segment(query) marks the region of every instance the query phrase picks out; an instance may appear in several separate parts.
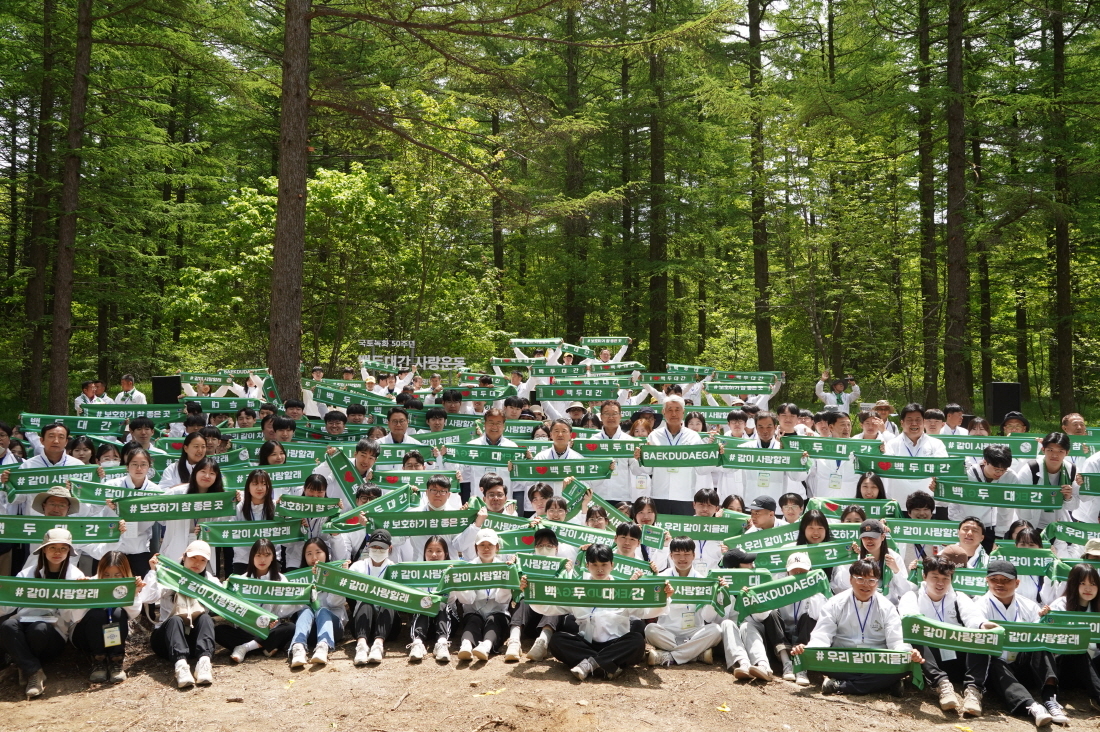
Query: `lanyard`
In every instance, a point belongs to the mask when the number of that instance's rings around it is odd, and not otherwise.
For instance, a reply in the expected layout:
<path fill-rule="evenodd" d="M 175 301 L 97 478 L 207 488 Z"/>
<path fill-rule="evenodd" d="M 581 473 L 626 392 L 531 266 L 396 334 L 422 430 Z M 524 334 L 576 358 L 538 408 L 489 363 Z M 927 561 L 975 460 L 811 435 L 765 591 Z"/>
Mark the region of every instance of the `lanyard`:
<path fill-rule="evenodd" d="M 915 457 L 919 453 L 921 448 L 917 444 L 917 452 L 915 453 L 911 450 L 906 442 L 907 438 L 903 438 L 903 445 L 907 451 L 910 457 Z"/>
<path fill-rule="evenodd" d="M 675 442 L 673 440 L 672 433 L 666 429 L 666 433 L 668 436 L 668 445 L 675 446 L 679 444 L 685 434 L 684 429 L 682 426 L 680 432 L 676 436 Z"/>
<path fill-rule="evenodd" d="M 998 606 L 1000 601 L 994 602 L 991 598 L 988 601 L 991 607 L 1000 617 L 1003 621 L 1008 622 L 1009 621 L 1005 614 L 1001 612 Z M 1017 605 L 1012 623 L 1013 622 L 1017 621 L 1019 616 L 1019 609 Z"/>
<path fill-rule="evenodd" d="M 799 600 L 793 604 L 793 616 L 796 623 L 799 617 L 800 607 L 803 601 Z"/>
<path fill-rule="evenodd" d="M 551 459 L 558 460 L 565 459 L 569 450 L 568 446 L 562 454 L 558 454 L 555 447 L 551 447 L 550 450 Z"/>
<path fill-rule="evenodd" d="M 945 607 L 946 595 L 940 600 L 938 608 L 936 603 L 929 598 L 932 603 L 933 608 L 936 613 L 937 617 L 940 622 L 945 622 Z"/>
<path fill-rule="evenodd" d="M 866 614 L 861 618 L 859 614 L 858 602 L 856 601 L 854 592 L 852 596 L 853 604 L 861 632 L 861 640 L 865 642 L 865 628 L 872 610 L 874 597 L 872 596 L 871 600 L 868 601 L 868 609 Z"/>

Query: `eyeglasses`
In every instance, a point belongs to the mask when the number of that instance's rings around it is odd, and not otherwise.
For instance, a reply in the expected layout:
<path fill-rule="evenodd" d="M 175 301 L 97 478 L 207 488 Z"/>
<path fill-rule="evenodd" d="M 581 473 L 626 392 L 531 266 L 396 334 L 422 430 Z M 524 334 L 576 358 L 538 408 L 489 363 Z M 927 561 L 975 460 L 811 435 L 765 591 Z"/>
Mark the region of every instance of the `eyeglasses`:
<path fill-rule="evenodd" d="M 429 488 L 427 492 L 432 495 L 441 496 L 445 495 L 449 495 L 450 491 L 445 489 Z"/>
<path fill-rule="evenodd" d="M 865 577 L 853 576 L 850 580 L 854 583 L 873 586 L 878 584 L 879 579 L 874 577 Z"/>

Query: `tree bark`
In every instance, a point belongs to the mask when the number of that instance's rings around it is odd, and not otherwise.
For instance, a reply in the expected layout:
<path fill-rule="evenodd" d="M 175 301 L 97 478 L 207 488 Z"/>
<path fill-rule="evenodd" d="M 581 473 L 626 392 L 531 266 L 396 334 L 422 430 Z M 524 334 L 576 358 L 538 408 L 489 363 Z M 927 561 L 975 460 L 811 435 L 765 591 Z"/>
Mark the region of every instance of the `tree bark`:
<path fill-rule="evenodd" d="M 1071 248 L 1069 232 L 1070 195 L 1068 162 L 1066 157 L 1067 137 L 1064 112 L 1059 102 L 1065 86 L 1065 20 L 1063 0 L 1052 0 L 1051 9 L 1052 91 L 1053 99 L 1051 115 L 1055 201 L 1057 205 L 1054 218 L 1055 290 L 1055 307 L 1054 330 L 1056 363 L 1051 365 L 1062 415 L 1076 411 L 1073 377 L 1073 312 L 1071 270 Z"/>
<path fill-rule="evenodd" d="M 566 255 L 564 265 L 567 276 L 565 286 L 565 332 L 567 342 L 577 343 L 585 333 L 587 279 L 585 261 L 587 257 L 587 249 L 585 241 L 587 226 L 586 216 L 579 212 L 569 212 L 563 223 Z M 571 133 L 566 141 L 565 156 L 565 196 L 568 201 L 583 198 L 584 170 L 577 133 Z M 580 84 L 580 49 L 574 45 L 567 45 L 565 49 L 566 86 L 564 104 L 565 113 L 571 117 L 577 114 L 581 107 Z M 566 10 L 566 38 L 571 41 L 576 40 L 577 10 L 571 7 Z"/>
<path fill-rule="evenodd" d="M 70 404 L 68 391 L 69 379 L 70 342 L 72 329 L 72 303 L 80 180 L 81 159 L 88 91 L 92 40 L 92 0 L 79 0 L 77 11 L 76 44 L 74 58 L 74 78 L 72 86 L 62 183 L 61 204 L 54 283 L 53 318 L 51 333 L 51 350 L 49 408 L 51 414 L 67 414 Z"/>
<path fill-rule="evenodd" d="M 767 3 L 760 0 L 748 0 L 749 44 L 749 94 L 757 103 L 752 106 L 751 121 L 750 164 L 751 168 L 751 212 L 753 251 L 753 262 L 755 297 L 754 302 L 754 320 L 757 344 L 759 370 L 775 370 L 771 324 L 768 246 L 768 236 L 766 216 L 766 187 L 764 121 L 764 114 L 758 102 L 762 94 L 762 48 L 761 29 L 762 17 Z"/>
<path fill-rule="evenodd" d="M 920 216 L 922 319 L 924 403 L 930 405 L 939 404 L 939 351 L 937 345 L 940 306 L 938 272 L 939 266 L 935 225 L 934 150 L 932 125 L 933 113 L 930 98 L 932 91 L 931 66 L 931 44 L 929 0 L 918 0 L 918 58 L 917 81 L 918 90 L 917 141 L 919 166 L 918 193 Z"/>
<path fill-rule="evenodd" d="M 1021 387 L 1021 400 L 1026 401 L 1032 400 L 1029 358 L 1029 334 L 1026 300 L 1027 292 L 1018 279 L 1015 284 L 1015 328 L 1016 350 L 1016 365 L 1017 379 Z"/>
<path fill-rule="evenodd" d="M 650 115 L 650 170 L 649 183 L 650 205 L 649 290 L 649 350 L 648 367 L 656 371 L 663 370 L 668 359 L 667 327 L 668 296 L 667 249 L 668 231 L 665 188 L 666 180 L 666 135 L 664 111 L 665 102 L 664 89 L 665 62 L 659 51 L 649 54 L 649 78 L 653 99 Z M 650 0 L 651 31 L 658 28 L 658 0 Z"/>
<path fill-rule="evenodd" d="M 496 304 L 495 309 L 497 328 L 504 329 L 504 248 L 502 222 L 503 214 L 503 202 L 499 195 L 493 194 L 491 205 L 492 243 L 493 247 L 494 265 L 496 272 Z M 493 110 L 491 118 L 491 129 L 495 140 L 500 133 L 500 115 L 498 110 Z M 498 164 L 494 162 L 493 166 L 494 170 L 498 168 Z"/>
<path fill-rule="evenodd" d="M 285 399 L 300 398 L 301 328 L 302 318 L 305 222 L 308 168 L 308 144 L 310 17 L 311 0 L 285 0 L 279 156 L 279 176 L 272 272 L 268 364 L 281 396 Z"/>
<path fill-rule="evenodd" d="M 947 401 L 959 403 L 968 412 L 971 408 L 971 398 L 965 371 L 968 363 L 967 334 L 968 302 L 968 268 L 965 223 L 966 190 L 965 117 L 963 67 L 964 63 L 963 46 L 966 21 L 965 0 L 950 0 L 948 10 L 947 43 L 947 68 L 948 96 L 946 111 L 948 152 L 947 169 L 947 298 L 944 353 L 945 388 Z"/>

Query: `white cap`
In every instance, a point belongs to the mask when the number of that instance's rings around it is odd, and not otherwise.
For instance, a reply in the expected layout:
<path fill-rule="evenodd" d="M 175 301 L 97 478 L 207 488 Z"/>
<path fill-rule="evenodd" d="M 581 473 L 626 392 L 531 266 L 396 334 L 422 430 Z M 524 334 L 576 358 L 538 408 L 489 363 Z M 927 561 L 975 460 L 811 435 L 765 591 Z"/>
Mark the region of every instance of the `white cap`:
<path fill-rule="evenodd" d="M 804 552 L 796 552 L 789 555 L 786 564 L 786 570 L 789 574 L 793 569 L 802 569 L 808 572 L 813 568 L 808 553 Z"/>
<path fill-rule="evenodd" d="M 499 547 L 501 542 L 499 536 L 495 530 L 488 528 L 482 528 L 477 532 L 475 540 L 475 546 L 485 542 L 493 544 Z"/>
<path fill-rule="evenodd" d="M 212 551 L 210 546 L 207 542 L 200 540 L 195 540 L 188 545 L 184 552 L 183 557 L 201 556 L 210 561 L 212 556 Z"/>

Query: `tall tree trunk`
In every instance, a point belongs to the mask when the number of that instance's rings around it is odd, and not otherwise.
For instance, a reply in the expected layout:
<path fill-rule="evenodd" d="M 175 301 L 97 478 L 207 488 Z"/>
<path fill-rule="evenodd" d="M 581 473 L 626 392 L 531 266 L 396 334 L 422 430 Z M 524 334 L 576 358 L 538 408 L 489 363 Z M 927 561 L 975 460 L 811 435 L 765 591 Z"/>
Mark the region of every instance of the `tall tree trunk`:
<path fill-rule="evenodd" d="M 503 202 L 500 196 L 493 194 L 491 208 L 492 242 L 493 247 L 494 265 L 496 272 L 496 304 L 495 309 L 497 328 L 504 329 L 504 249 L 502 224 L 503 212 Z M 491 122 L 492 133 L 495 139 L 500 135 L 500 116 L 499 111 L 494 109 L 492 113 Z M 493 165 L 494 170 L 499 167 L 495 161 Z M 499 145 L 496 149 L 499 153 Z"/>
<path fill-rule="evenodd" d="M 964 63 L 963 49 L 966 20 L 965 0 L 949 0 L 947 35 L 947 68 L 948 96 L 946 111 L 948 152 L 947 169 L 947 298 L 944 353 L 945 388 L 947 401 L 961 404 L 966 412 L 971 410 L 971 396 L 966 375 L 969 362 L 967 344 L 968 292 L 968 263 L 965 224 L 966 191 L 965 110 L 963 67 Z"/>
<path fill-rule="evenodd" d="M 979 282 L 979 307 L 980 311 L 979 340 L 981 351 L 981 386 L 990 383 L 993 379 L 992 322 L 991 286 L 989 266 L 989 257 L 990 241 L 986 236 L 980 236 L 976 242 Z M 974 208 L 976 221 L 984 220 L 984 204 L 982 196 L 983 176 L 983 167 L 981 142 L 976 130 L 971 140 L 971 158 L 974 177 Z"/>
<path fill-rule="evenodd" d="M 1016 350 L 1016 364 L 1017 380 L 1021 388 L 1021 400 L 1026 401 L 1032 400 L 1029 358 L 1029 334 L 1026 300 L 1026 290 L 1022 285 L 1021 281 L 1017 280 L 1015 284 L 1015 328 Z"/>
<path fill-rule="evenodd" d="M 648 367 L 656 371 L 663 370 L 668 359 L 667 322 L 668 302 L 667 244 L 668 235 L 665 185 L 666 181 L 666 145 L 664 80 L 665 66 L 661 51 L 649 54 L 649 81 L 653 97 L 650 113 L 650 175 L 649 186 L 650 202 L 649 293 L 649 350 Z M 659 26 L 658 13 L 659 9 L 658 0 L 650 0 L 651 31 L 656 31 Z"/>
<path fill-rule="evenodd" d="M 1056 385 L 1061 414 L 1068 414 L 1076 410 L 1073 376 L 1073 313 L 1071 271 L 1071 249 L 1069 231 L 1070 199 L 1068 163 L 1066 153 L 1068 143 L 1064 112 L 1059 102 L 1065 86 L 1065 63 L 1064 0 L 1051 0 L 1051 44 L 1053 68 L 1052 83 L 1053 104 L 1051 114 L 1051 143 L 1054 153 L 1054 195 L 1057 206 L 1054 217 L 1055 291 L 1055 308 L 1054 329 L 1056 362 L 1052 364 L 1053 380 Z"/>
<path fill-rule="evenodd" d="M 283 399 L 299 398 L 301 392 L 300 381 L 305 221 L 308 168 L 308 149 L 310 18 L 311 0 L 285 0 L 280 127 L 278 197 L 273 253 L 268 358 L 268 364 Z"/>
<path fill-rule="evenodd" d="M 74 60 L 74 78 L 72 86 L 62 184 L 60 217 L 54 280 L 53 319 L 51 333 L 51 350 L 49 407 L 51 414 L 67 414 L 70 404 L 68 391 L 73 288 L 82 147 L 88 93 L 92 39 L 92 0 L 79 0 L 77 11 L 76 42 Z"/>
<path fill-rule="evenodd" d="M 775 370 L 771 323 L 768 244 L 766 213 L 766 192 L 767 178 L 765 166 L 764 114 L 759 101 L 763 93 L 762 47 L 761 30 L 762 17 L 767 3 L 760 0 L 748 0 L 749 44 L 749 94 L 756 102 L 752 107 L 750 155 L 751 177 L 751 211 L 755 299 L 754 304 L 754 320 L 757 344 L 759 370 Z"/>
<path fill-rule="evenodd" d="M 52 34 L 56 5 L 55 0 L 43 0 L 42 79 L 37 124 L 34 170 L 31 178 L 30 215 L 27 239 L 28 263 L 31 271 L 26 285 L 24 309 L 30 330 L 25 375 L 27 403 L 31 411 L 40 411 L 42 402 L 42 380 L 45 344 L 46 283 L 49 254 L 47 229 L 49 220 L 50 198 L 49 180 L 53 153 L 54 75 L 54 51 Z"/>
<path fill-rule="evenodd" d="M 567 276 L 565 287 L 565 332 L 567 341 L 577 343 L 585 332 L 585 321 L 587 282 L 586 269 L 587 249 L 585 241 L 587 225 L 586 217 L 580 212 L 572 212 L 565 217 L 563 228 L 565 243 L 565 269 Z M 584 170 L 577 133 L 569 133 L 565 150 L 565 196 L 568 201 L 583 198 Z M 580 48 L 569 44 L 565 49 L 566 86 L 564 104 L 565 113 L 571 117 L 580 111 L 581 104 L 579 75 Z M 577 25 L 577 10 L 570 6 L 566 11 L 566 38 L 570 41 L 575 41 Z"/>
<path fill-rule="evenodd" d="M 625 193 L 621 207 L 622 269 L 622 289 L 624 300 L 623 329 L 631 338 L 637 335 L 638 319 L 637 296 L 635 292 L 634 227 L 634 215 L 632 194 Z M 625 192 L 632 181 L 632 126 L 629 119 L 630 111 L 624 110 L 624 116 L 620 138 L 620 149 L 621 167 L 620 182 Z M 620 95 L 623 100 L 630 99 L 630 61 L 623 56 L 620 67 Z"/>
<path fill-rule="evenodd" d="M 934 151 L 932 122 L 933 106 L 929 98 L 932 92 L 931 65 L 931 44 L 929 0 L 918 0 L 918 64 L 917 75 L 918 97 L 917 141 L 919 166 L 918 191 L 920 215 L 922 320 L 924 403 L 930 405 L 939 404 L 939 351 L 937 345 L 940 309 L 938 271 L 939 265 L 935 224 Z"/>
<path fill-rule="evenodd" d="M 9 120 L 9 132 L 10 150 L 8 184 L 9 205 L 8 220 L 9 228 L 7 266 L 7 275 L 10 283 L 15 274 L 19 250 L 19 237 L 21 217 L 21 200 L 19 180 L 19 152 L 21 136 L 18 105 L 11 104 Z M 11 283 L 5 287 L 5 296 L 10 297 L 13 293 Z"/>
<path fill-rule="evenodd" d="M 697 357 L 702 355 L 706 349 L 707 335 L 707 298 L 706 282 L 707 278 L 700 273 L 698 278 L 697 293 L 698 337 L 696 352 Z M 706 240 L 700 237 L 697 254 L 698 261 L 701 266 L 706 267 Z"/>

